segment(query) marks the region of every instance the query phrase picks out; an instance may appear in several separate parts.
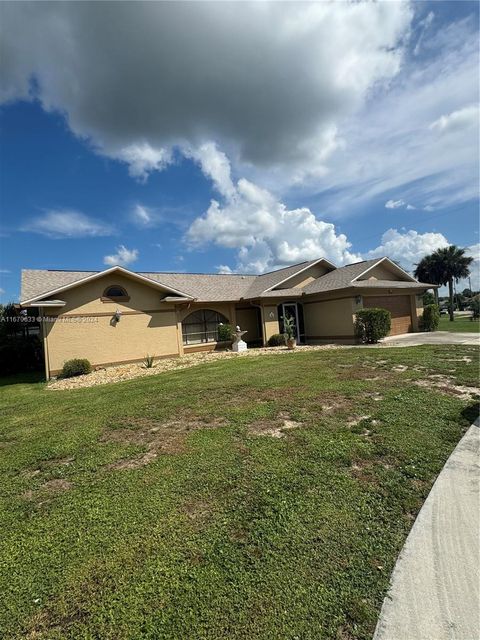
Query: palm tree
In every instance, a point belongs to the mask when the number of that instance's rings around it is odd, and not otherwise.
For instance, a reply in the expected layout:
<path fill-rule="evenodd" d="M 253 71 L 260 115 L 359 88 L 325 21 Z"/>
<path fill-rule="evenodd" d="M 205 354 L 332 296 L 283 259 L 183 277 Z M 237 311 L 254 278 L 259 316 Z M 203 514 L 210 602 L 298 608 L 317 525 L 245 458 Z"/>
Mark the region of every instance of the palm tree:
<path fill-rule="evenodd" d="M 432 254 L 424 257 L 420 261 L 416 266 L 414 273 L 416 279 L 422 282 L 439 285 L 442 284 L 442 273 L 440 267 L 438 258 Z M 439 305 L 438 294 L 438 288 L 434 288 L 435 303 Z"/>
<path fill-rule="evenodd" d="M 453 285 L 454 281 L 457 282 L 461 279 L 466 278 L 470 275 L 470 271 L 469 267 L 475 258 L 465 255 L 465 250 L 454 245 L 451 245 L 445 248 L 437 249 L 431 256 L 433 259 L 433 263 L 437 265 L 439 270 L 438 275 L 441 284 L 449 286 L 449 309 L 450 321 L 454 321 L 453 304 L 453 296 L 454 298 Z"/>

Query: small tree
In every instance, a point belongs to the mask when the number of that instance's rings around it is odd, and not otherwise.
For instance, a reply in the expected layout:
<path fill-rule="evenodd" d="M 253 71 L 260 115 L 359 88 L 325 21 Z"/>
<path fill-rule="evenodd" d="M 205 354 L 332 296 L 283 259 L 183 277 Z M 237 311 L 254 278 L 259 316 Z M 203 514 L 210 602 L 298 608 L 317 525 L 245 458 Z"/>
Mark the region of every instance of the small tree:
<path fill-rule="evenodd" d="M 388 310 L 381 308 L 369 308 L 358 311 L 356 315 L 355 329 L 355 333 L 362 343 L 372 344 L 387 336 L 391 327 L 391 315 Z"/>
<path fill-rule="evenodd" d="M 422 319 L 422 331 L 429 332 L 436 331 L 438 328 L 440 317 L 439 309 L 437 305 L 431 304 L 424 307 Z"/>
<path fill-rule="evenodd" d="M 466 250 L 453 245 L 448 247 L 436 250 L 432 255 L 438 266 L 442 285 L 448 285 L 449 291 L 449 307 L 450 321 L 454 321 L 454 299 L 453 284 L 461 279 L 467 278 L 470 274 L 470 264 L 474 261 L 473 257 L 465 255 Z"/>

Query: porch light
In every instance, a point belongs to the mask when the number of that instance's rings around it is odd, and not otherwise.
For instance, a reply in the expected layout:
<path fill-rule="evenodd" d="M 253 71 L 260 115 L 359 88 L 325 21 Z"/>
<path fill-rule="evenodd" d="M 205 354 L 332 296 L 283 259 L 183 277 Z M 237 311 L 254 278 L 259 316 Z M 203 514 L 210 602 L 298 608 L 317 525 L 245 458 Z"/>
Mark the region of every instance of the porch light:
<path fill-rule="evenodd" d="M 120 321 L 122 313 L 118 308 L 115 312 L 113 320 L 117 323 Z"/>

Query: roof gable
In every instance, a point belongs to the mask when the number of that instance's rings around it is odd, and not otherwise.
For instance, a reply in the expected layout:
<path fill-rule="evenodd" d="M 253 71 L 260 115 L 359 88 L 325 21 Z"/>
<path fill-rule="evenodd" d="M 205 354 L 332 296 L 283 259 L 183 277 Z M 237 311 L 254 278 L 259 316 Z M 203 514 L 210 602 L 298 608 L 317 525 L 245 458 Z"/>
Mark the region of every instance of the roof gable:
<path fill-rule="evenodd" d="M 383 257 L 374 264 L 368 267 L 359 275 L 353 279 L 353 281 L 366 280 L 372 278 L 379 280 L 391 280 L 412 282 L 416 282 L 415 278 L 402 269 L 399 265 L 395 263 L 387 257 Z"/>
<path fill-rule="evenodd" d="M 191 298 L 193 297 L 181 291 L 147 277 L 141 274 L 131 271 L 120 266 L 115 266 L 99 272 L 56 272 L 31 270 L 22 271 L 22 305 L 32 304 L 40 299 L 49 297 L 91 281 L 113 273 L 118 272 L 126 276 L 154 287 L 186 298 Z M 32 284 L 32 280 L 28 275 L 32 273 L 40 276 L 40 280 L 52 288 L 52 280 L 57 283 L 53 288 L 38 290 L 30 297 L 28 297 Z M 51 280 L 51 274 L 56 274 Z M 26 292 L 24 289 L 24 282 L 26 286 Z"/>

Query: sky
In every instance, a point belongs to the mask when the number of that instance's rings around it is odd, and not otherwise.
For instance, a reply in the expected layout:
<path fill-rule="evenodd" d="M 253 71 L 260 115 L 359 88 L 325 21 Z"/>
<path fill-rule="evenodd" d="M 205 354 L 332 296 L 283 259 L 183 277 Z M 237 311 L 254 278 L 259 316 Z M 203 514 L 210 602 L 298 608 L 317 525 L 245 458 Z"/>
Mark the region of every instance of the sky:
<path fill-rule="evenodd" d="M 480 288 L 479 233 L 479 5 L 475 2 L 454 2 L 296 2 L 40 2 L 1 2 L 0 11 L 0 302 L 19 301 L 21 268 L 100 270 L 116 264 L 138 271 L 219 272 L 259 273 L 323 256 L 338 266 L 386 254 L 410 271 L 423 256 L 451 243 L 464 247 L 476 259 L 472 269 L 472 287 Z"/>

